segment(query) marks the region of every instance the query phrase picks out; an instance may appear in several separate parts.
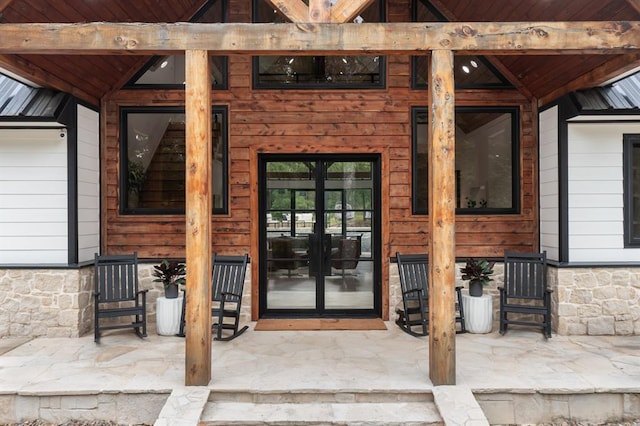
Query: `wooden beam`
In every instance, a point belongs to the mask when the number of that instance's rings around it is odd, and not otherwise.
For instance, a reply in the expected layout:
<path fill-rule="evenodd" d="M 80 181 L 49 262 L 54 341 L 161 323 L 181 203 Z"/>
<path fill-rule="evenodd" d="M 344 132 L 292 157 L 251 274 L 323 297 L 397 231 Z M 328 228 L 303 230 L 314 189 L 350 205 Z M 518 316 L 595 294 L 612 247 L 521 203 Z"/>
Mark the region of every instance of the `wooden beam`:
<path fill-rule="evenodd" d="M 557 89 L 540 97 L 538 101 L 538 106 L 542 106 L 559 98 L 566 94 L 577 90 L 594 87 L 606 82 L 636 68 L 640 67 L 640 53 L 621 55 L 590 71 Z"/>
<path fill-rule="evenodd" d="M 211 378 L 211 279 L 212 275 L 211 236 L 212 191 L 211 182 L 212 171 L 211 110 L 211 82 L 207 50 L 190 50 L 185 52 L 185 105 L 186 127 L 186 250 L 187 277 L 186 307 L 185 386 L 207 386 Z"/>
<path fill-rule="evenodd" d="M 636 12 L 640 13 L 640 0 L 627 0 L 627 1 L 636 11 Z"/>
<path fill-rule="evenodd" d="M 521 22 L 493 23 L 487 22 L 451 23 L 276 24 L 216 23 L 210 24 L 188 23 L 89 23 L 67 24 L 0 24 L 0 53 L 43 54 L 158 54 L 191 50 L 212 50 L 219 54 L 279 54 L 298 55 L 321 54 L 418 54 L 425 51 L 445 48 L 460 54 L 492 54 L 497 55 L 534 54 L 557 55 L 569 53 L 576 54 L 602 54 L 627 53 L 640 49 L 640 21 L 612 22 Z"/>
<path fill-rule="evenodd" d="M 455 207 L 455 112 L 454 59 L 453 52 L 449 50 L 434 50 L 431 55 L 430 69 L 428 153 L 429 163 L 428 171 L 429 203 L 429 323 L 429 373 L 433 385 L 454 385 L 456 380 L 455 347 Z"/>
<path fill-rule="evenodd" d="M 319 23 L 326 23 L 331 22 L 331 0 L 309 0 L 308 17 L 308 22 Z"/>
<path fill-rule="evenodd" d="M 333 6 L 331 10 L 331 22 L 338 23 L 351 22 L 365 9 L 372 4 L 374 0 L 338 0 Z"/>
<path fill-rule="evenodd" d="M 0 13 L 6 9 L 13 0 L 0 0 Z"/>
<path fill-rule="evenodd" d="M 309 22 L 309 9 L 305 3 L 301 0 L 267 0 L 273 7 L 277 9 L 292 22 Z"/>

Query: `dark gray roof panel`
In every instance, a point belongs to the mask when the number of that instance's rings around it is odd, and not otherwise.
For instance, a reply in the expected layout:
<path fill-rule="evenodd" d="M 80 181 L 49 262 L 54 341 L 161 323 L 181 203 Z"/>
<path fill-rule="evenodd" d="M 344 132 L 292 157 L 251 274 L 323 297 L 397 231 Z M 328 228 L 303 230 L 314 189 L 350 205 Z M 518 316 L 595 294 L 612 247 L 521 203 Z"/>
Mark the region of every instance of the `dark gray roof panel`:
<path fill-rule="evenodd" d="M 33 88 L 1 74 L 0 75 L 0 119 L 14 117 L 41 119 L 55 119 L 60 107 L 64 103 L 66 96 L 64 93 L 41 88 Z"/>
<path fill-rule="evenodd" d="M 623 79 L 609 85 L 586 90 L 578 91 L 574 93 L 575 99 L 579 106 L 582 112 L 589 111 L 607 111 L 632 110 L 640 108 L 640 73 L 636 73 Z"/>

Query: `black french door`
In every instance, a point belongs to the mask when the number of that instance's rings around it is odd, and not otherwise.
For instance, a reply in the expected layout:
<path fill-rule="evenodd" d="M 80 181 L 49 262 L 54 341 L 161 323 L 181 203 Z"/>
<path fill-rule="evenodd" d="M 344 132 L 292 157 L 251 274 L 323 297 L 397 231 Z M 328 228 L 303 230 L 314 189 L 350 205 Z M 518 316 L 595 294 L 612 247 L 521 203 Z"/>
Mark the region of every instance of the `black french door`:
<path fill-rule="evenodd" d="M 259 158 L 260 206 L 260 317 L 318 317 L 331 316 L 342 317 L 381 316 L 380 255 L 380 157 L 375 155 L 264 155 Z"/>

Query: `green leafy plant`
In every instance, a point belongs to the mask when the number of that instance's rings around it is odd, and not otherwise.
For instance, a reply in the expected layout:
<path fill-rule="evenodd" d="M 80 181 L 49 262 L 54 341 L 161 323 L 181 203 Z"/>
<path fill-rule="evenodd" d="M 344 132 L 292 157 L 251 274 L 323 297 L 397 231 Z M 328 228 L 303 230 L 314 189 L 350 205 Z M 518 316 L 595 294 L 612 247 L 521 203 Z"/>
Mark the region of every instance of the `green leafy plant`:
<path fill-rule="evenodd" d="M 128 170 L 129 174 L 128 181 L 128 186 L 129 190 L 139 194 L 143 187 L 146 178 L 146 174 L 142 163 L 138 161 L 132 161 L 130 160 L 128 164 Z"/>
<path fill-rule="evenodd" d="M 164 260 L 158 265 L 155 264 L 153 274 L 156 278 L 153 282 L 163 282 L 165 289 L 172 284 L 185 284 L 186 267 L 184 263 L 173 261 Z"/>
<path fill-rule="evenodd" d="M 494 273 L 493 268 L 496 262 L 489 262 L 485 259 L 468 258 L 464 267 L 460 268 L 460 272 L 462 273 L 462 280 L 479 281 L 483 286 L 488 284 L 488 282 L 494 280 L 490 277 Z"/>

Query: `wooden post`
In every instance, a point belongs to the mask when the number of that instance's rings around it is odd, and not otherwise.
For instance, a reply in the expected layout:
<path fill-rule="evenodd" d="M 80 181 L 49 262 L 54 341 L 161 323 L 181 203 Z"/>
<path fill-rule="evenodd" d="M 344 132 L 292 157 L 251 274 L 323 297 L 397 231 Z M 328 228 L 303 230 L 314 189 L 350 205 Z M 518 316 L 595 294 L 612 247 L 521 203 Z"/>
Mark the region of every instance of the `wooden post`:
<path fill-rule="evenodd" d="M 431 52 L 429 95 L 429 135 L 428 139 L 429 177 L 429 226 L 430 232 L 429 259 L 429 372 L 433 385 L 454 385 L 456 373 L 455 356 L 455 310 L 454 306 L 455 264 L 455 114 L 453 52 L 448 50 L 435 50 Z"/>
<path fill-rule="evenodd" d="M 211 278 L 212 274 L 211 255 L 212 174 L 211 117 L 211 86 L 208 55 L 207 50 L 186 50 L 185 55 L 185 69 L 186 161 L 186 276 L 187 296 L 186 311 L 185 386 L 207 386 L 211 378 Z"/>

